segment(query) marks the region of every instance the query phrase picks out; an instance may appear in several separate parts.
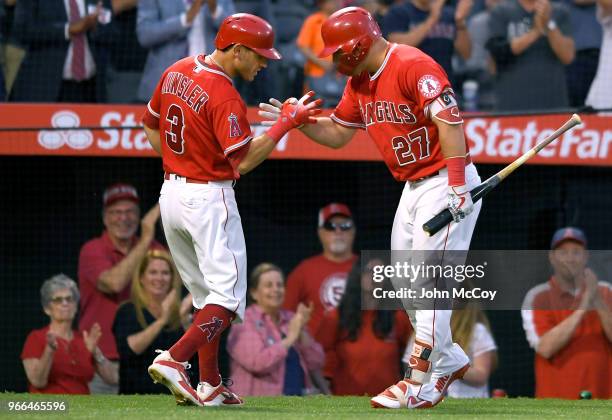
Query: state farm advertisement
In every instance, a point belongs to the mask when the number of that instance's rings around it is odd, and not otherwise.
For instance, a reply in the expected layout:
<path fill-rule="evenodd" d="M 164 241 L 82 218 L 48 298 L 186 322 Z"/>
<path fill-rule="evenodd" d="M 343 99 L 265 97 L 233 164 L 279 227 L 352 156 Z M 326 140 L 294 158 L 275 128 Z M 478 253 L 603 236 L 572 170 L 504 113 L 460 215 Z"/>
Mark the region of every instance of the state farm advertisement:
<path fill-rule="evenodd" d="M 47 155 L 136 157 L 155 156 L 143 132 L 139 127 L 144 106 L 121 105 L 27 104 L 2 104 L 0 108 L 0 155 Z M 571 116 L 564 114 L 549 115 L 493 117 L 479 115 L 465 116 L 465 133 L 468 139 L 473 160 L 479 163 L 505 163 L 513 161 L 551 133 Z M 612 114 L 582 115 L 583 124 L 567 132 L 528 162 L 534 164 L 612 166 Z M 279 143 L 271 157 L 278 159 L 342 160 L 376 161 L 381 160 L 379 153 L 365 132 L 360 130 L 347 146 L 338 150 L 330 149 L 316 144 L 297 130 L 294 130 Z M 255 137 L 267 128 L 260 125 L 256 108 L 249 108 L 248 114 Z"/>

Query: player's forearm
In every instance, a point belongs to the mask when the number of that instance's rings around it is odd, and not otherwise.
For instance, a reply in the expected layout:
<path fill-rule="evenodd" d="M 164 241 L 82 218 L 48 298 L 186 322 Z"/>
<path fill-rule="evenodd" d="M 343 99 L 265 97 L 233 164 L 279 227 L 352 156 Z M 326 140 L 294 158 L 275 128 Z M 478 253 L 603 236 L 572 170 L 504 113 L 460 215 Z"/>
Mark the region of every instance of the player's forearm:
<path fill-rule="evenodd" d="M 152 147 L 157 153 L 157 154 L 161 156 L 162 152 L 161 151 L 161 145 L 160 134 L 159 130 L 154 129 L 147 127 L 149 126 L 144 125 L 144 130 L 146 134 L 148 140 Z"/>
<path fill-rule="evenodd" d="M 238 166 L 238 172 L 243 175 L 251 171 L 263 162 L 270 154 L 276 146 L 276 142 L 265 133 L 263 135 L 259 136 L 251 141 L 248 151 Z"/>
<path fill-rule="evenodd" d="M 152 238 L 141 237 L 137 243 L 121 262 L 117 264 L 112 268 L 102 273 L 99 278 L 97 283 L 98 289 L 105 293 L 117 293 L 124 289 L 130 282 L 135 269 L 137 265 L 147 252 L 149 248 Z"/>
<path fill-rule="evenodd" d="M 533 28 L 531 30 L 524 34 L 515 38 L 510 41 L 510 46 L 511 52 L 515 55 L 519 55 L 523 53 L 527 49 L 536 41 L 538 40 L 541 35 L 537 29 Z"/>
<path fill-rule="evenodd" d="M 571 315 L 556 326 L 547 332 L 541 337 L 537 346 L 536 351 L 539 355 L 547 359 L 551 358 L 567 345 L 579 324 L 581 322 L 585 312 L 584 310 L 576 310 Z"/>
<path fill-rule="evenodd" d="M 437 126 L 443 157 L 448 158 L 466 155 L 466 149 L 463 128 L 463 124 L 455 124 L 451 125 L 441 121 L 434 117 L 434 122 Z"/>
<path fill-rule="evenodd" d="M 316 124 L 307 124 L 300 129 L 303 133 L 314 141 L 322 145 L 336 149 L 340 148 L 347 144 L 353 137 L 355 130 L 340 126 L 328 117 L 319 117 Z"/>
<path fill-rule="evenodd" d="M 559 60 L 562 64 L 567 65 L 571 63 L 574 59 L 575 55 L 575 45 L 573 39 L 562 34 L 559 29 L 555 29 L 549 31 L 547 35 L 548 41 L 551 48 Z"/>
<path fill-rule="evenodd" d="M 151 324 L 146 328 L 138 333 L 131 335 L 127 337 L 127 341 L 128 345 L 133 352 L 138 355 L 142 354 L 151 344 L 159 334 L 165 325 L 165 321 L 161 319 L 157 319 L 156 321 Z"/>

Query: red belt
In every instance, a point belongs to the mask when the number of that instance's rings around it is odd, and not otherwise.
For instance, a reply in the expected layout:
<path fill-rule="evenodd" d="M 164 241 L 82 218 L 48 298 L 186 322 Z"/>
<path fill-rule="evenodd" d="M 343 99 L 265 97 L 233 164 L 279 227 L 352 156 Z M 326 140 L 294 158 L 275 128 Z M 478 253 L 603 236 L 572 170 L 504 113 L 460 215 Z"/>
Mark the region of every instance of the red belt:
<path fill-rule="evenodd" d="M 206 184 L 208 184 L 208 181 L 199 180 L 187 177 L 183 177 L 179 175 L 173 174 L 164 173 L 164 178 L 165 180 L 169 180 L 171 179 L 171 175 L 173 175 L 176 177 L 184 178 L 186 183 Z"/>

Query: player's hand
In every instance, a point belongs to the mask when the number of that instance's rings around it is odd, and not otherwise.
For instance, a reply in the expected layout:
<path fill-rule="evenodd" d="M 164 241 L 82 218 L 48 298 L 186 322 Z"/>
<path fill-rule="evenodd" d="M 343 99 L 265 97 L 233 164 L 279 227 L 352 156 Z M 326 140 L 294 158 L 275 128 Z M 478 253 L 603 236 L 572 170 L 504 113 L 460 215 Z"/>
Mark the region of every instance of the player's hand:
<path fill-rule="evenodd" d="M 455 222 L 459 222 L 473 211 L 473 201 L 470 192 L 465 184 L 457 186 L 448 186 L 448 208 L 452 215 Z"/>
<path fill-rule="evenodd" d="M 260 123 L 265 126 L 270 126 L 274 125 L 280 116 L 281 110 L 283 103 L 275 98 L 270 98 L 268 103 L 260 103 L 259 108 L 258 115 L 265 119 Z M 290 98 L 286 100 L 293 103 L 297 103 L 297 98 Z"/>
<path fill-rule="evenodd" d="M 101 326 L 97 322 L 92 325 L 89 331 L 85 330 L 83 332 L 83 339 L 86 347 L 92 354 L 95 350 L 99 340 L 102 335 Z"/>
<path fill-rule="evenodd" d="M 280 116 L 280 121 L 283 122 L 286 120 L 291 123 L 292 127 L 297 127 L 303 124 L 318 122 L 314 116 L 319 114 L 323 111 L 318 107 L 323 103 L 322 99 L 311 100 L 315 93 L 314 91 L 309 91 L 295 103 L 288 101 L 282 104 Z"/>

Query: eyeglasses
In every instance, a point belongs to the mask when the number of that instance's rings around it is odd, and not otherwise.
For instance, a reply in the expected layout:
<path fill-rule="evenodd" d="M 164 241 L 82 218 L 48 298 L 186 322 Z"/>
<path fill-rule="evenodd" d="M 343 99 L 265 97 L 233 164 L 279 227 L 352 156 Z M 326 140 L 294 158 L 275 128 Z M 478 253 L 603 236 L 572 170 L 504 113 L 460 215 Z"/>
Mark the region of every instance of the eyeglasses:
<path fill-rule="evenodd" d="M 71 296 L 58 296 L 51 299 L 51 302 L 55 304 L 60 304 L 64 302 L 67 303 L 72 303 L 74 302 L 74 298 Z"/>
<path fill-rule="evenodd" d="M 328 231 L 334 231 L 338 229 L 338 228 L 342 231 L 348 231 L 354 227 L 352 226 L 354 226 L 352 221 L 346 221 L 342 223 L 336 223 L 329 221 L 325 221 L 322 228 Z"/>

